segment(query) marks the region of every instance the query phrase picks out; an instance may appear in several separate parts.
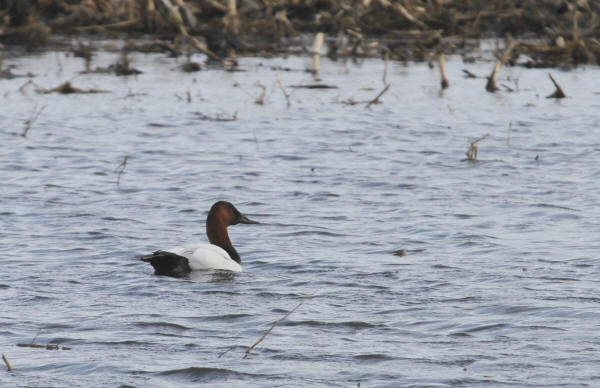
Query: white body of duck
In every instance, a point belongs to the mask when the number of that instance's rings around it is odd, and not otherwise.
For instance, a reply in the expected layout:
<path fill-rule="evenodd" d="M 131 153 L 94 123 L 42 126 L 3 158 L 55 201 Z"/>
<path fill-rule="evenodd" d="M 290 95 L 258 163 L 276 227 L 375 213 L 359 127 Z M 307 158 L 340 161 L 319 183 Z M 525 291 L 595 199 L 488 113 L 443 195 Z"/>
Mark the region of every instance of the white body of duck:
<path fill-rule="evenodd" d="M 185 276 L 192 271 L 213 269 L 234 271 L 238 272 L 242 271 L 241 258 L 230 241 L 227 231 L 227 227 L 238 223 L 253 224 L 259 223 L 249 219 L 238 211 L 230 202 L 220 201 L 211 206 L 206 222 L 206 231 L 210 244 L 187 245 L 166 250 L 159 250 L 150 255 L 144 256 L 142 260 L 150 263 L 154 267 L 156 275 L 163 275 L 177 277 Z"/>
<path fill-rule="evenodd" d="M 241 264 L 232 259 L 228 253 L 222 248 L 216 245 L 210 244 L 192 244 L 181 247 L 175 247 L 164 251 L 186 258 L 191 271 L 213 269 L 228 270 L 237 272 L 241 272 L 242 268 Z"/>

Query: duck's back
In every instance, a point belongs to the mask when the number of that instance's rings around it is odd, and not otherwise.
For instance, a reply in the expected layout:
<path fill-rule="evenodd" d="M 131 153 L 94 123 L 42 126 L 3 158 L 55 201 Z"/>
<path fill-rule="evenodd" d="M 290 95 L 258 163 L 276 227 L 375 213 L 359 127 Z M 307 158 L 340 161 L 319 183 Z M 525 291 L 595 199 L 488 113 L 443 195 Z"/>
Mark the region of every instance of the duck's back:
<path fill-rule="evenodd" d="M 184 257 L 188 260 L 188 265 L 192 271 L 196 270 L 217 269 L 227 270 L 241 272 L 242 268 L 240 264 L 233 260 L 225 250 L 218 246 L 211 244 L 194 244 L 170 249 L 166 251 L 176 255 Z"/>

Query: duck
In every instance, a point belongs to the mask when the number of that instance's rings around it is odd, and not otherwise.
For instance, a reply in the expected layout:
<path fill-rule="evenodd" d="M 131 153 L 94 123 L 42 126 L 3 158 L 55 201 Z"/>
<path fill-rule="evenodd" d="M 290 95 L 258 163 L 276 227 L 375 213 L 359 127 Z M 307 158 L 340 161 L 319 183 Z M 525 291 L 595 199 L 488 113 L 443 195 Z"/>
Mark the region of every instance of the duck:
<path fill-rule="evenodd" d="M 162 275 L 174 277 L 183 277 L 193 271 L 208 270 L 212 269 L 242 272 L 241 259 L 229 238 L 227 230 L 228 226 L 240 224 L 259 224 L 259 222 L 250 219 L 236 209 L 234 205 L 226 201 L 218 201 L 212 205 L 206 220 L 206 233 L 210 244 L 192 244 L 164 250 L 159 250 L 149 255 L 142 256 L 142 261 L 150 263 L 153 267 L 156 275 Z"/>

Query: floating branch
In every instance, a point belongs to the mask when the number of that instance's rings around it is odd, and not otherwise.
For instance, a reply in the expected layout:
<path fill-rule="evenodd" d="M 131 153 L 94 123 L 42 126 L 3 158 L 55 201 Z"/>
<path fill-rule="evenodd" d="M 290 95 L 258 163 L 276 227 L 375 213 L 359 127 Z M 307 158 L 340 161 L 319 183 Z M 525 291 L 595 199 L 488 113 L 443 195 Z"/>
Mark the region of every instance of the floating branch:
<path fill-rule="evenodd" d="M 292 310 L 288 311 L 285 315 L 275 322 L 273 324 L 262 336 L 262 337 L 252 345 L 246 349 L 243 359 L 246 359 L 253 348 L 263 341 L 266 336 L 271 332 L 273 328 L 290 315 L 302 305 L 307 298 L 313 296 L 314 292 L 309 295 L 305 296 Z"/>
<path fill-rule="evenodd" d="M 13 370 L 13 369 L 10 363 L 4 354 L 2 354 L 2 358 L 5 364 L 6 364 L 7 370 L 9 372 Z"/>
<path fill-rule="evenodd" d="M 96 89 L 88 89 L 86 90 L 77 88 L 71 85 L 72 84 L 68 81 L 52 89 L 35 88 L 35 92 L 43 94 L 57 93 L 64 94 L 81 94 L 102 93 L 108 93 L 108 91 Z"/>
<path fill-rule="evenodd" d="M 384 88 L 376 97 L 367 103 L 366 108 L 369 108 L 371 105 L 380 103 L 379 99 L 381 96 L 387 92 L 391 85 L 392 84 L 389 84 L 384 87 Z"/>
<path fill-rule="evenodd" d="M 550 78 L 556 88 L 553 94 L 547 96 L 546 98 L 565 98 L 566 96 L 559 84 L 556 81 L 550 73 L 548 73 L 549 78 Z"/>
<path fill-rule="evenodd" d="M 338 87 L 334 85 L 322 84 L 317 83 L 319 84 L 309 84 L 293 85 L 290 87 L 297 89 L 337 89 Z"/>
<path fill-rule="evenodd" d="M 62 347 L 55 344 L 49 344 L 45 345 L 30 343 L 18 343 L 17 346 L 20 347 L 36 348 L 40 349 L 53 350 L 71 350 L 71 348 L 69 347 L 62 346 Z"/>
<path fill-rule="evenodd" d="M 25 121 L 25 125 L 24 130 L 21 136 L 25 137 L 32 126 L 46 106 L 42 106 L 38 111 L 37 107 L 37 103 L 29 119 Z"/>
<path fill-rule="evenodd" d="M 214 116 L 210 116 L 202 113 L 200 112 L 194 112 L 193 114 L 201 120 L 213 121 L 222 122 L 236 121 L 238 112 L 237 110 L 234 114 L 229 116 L 225 114 L 218 114 Z"/>
<path fill-rule="evenodd" d="M 466 153 L 467 159 L 469 161 L 476 161 L 477 159 L 477 153 L 478 149 L 477 144 L 480 140 L 481 141 L 490 136 L 489 132 L 488 134 L 469 142 L 469 147 Z"/>
<path fill-rule="evenodd" d="M 466 69 L 464 69 L 462 70 L 466 77 L 469 78 L 478 78 L 478 76 L 470 71 Z"/>

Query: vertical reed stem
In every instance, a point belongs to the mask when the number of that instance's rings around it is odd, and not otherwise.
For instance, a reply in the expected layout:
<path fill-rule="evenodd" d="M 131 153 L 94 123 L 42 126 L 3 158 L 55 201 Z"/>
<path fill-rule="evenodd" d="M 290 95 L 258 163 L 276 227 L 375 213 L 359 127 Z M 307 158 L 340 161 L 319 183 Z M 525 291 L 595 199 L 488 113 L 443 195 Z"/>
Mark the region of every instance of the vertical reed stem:
<path fill-rule="evenodd" d="M 315 74 L 319 72 L 320 52 L 323 44 L 324 38 L 324 33 L 320 32 L 316 35 L 315 39 L 313 53 L 312 73 Z"/>
<path fill-rule="evenodd" d="M 441 76 L 441 85 L 442 89 L 444 89 L 448 88 L 449 84 L 449 82 L 447 76 L 445 65 L 445 53 L 441 52 L 438 57 Z"/>

